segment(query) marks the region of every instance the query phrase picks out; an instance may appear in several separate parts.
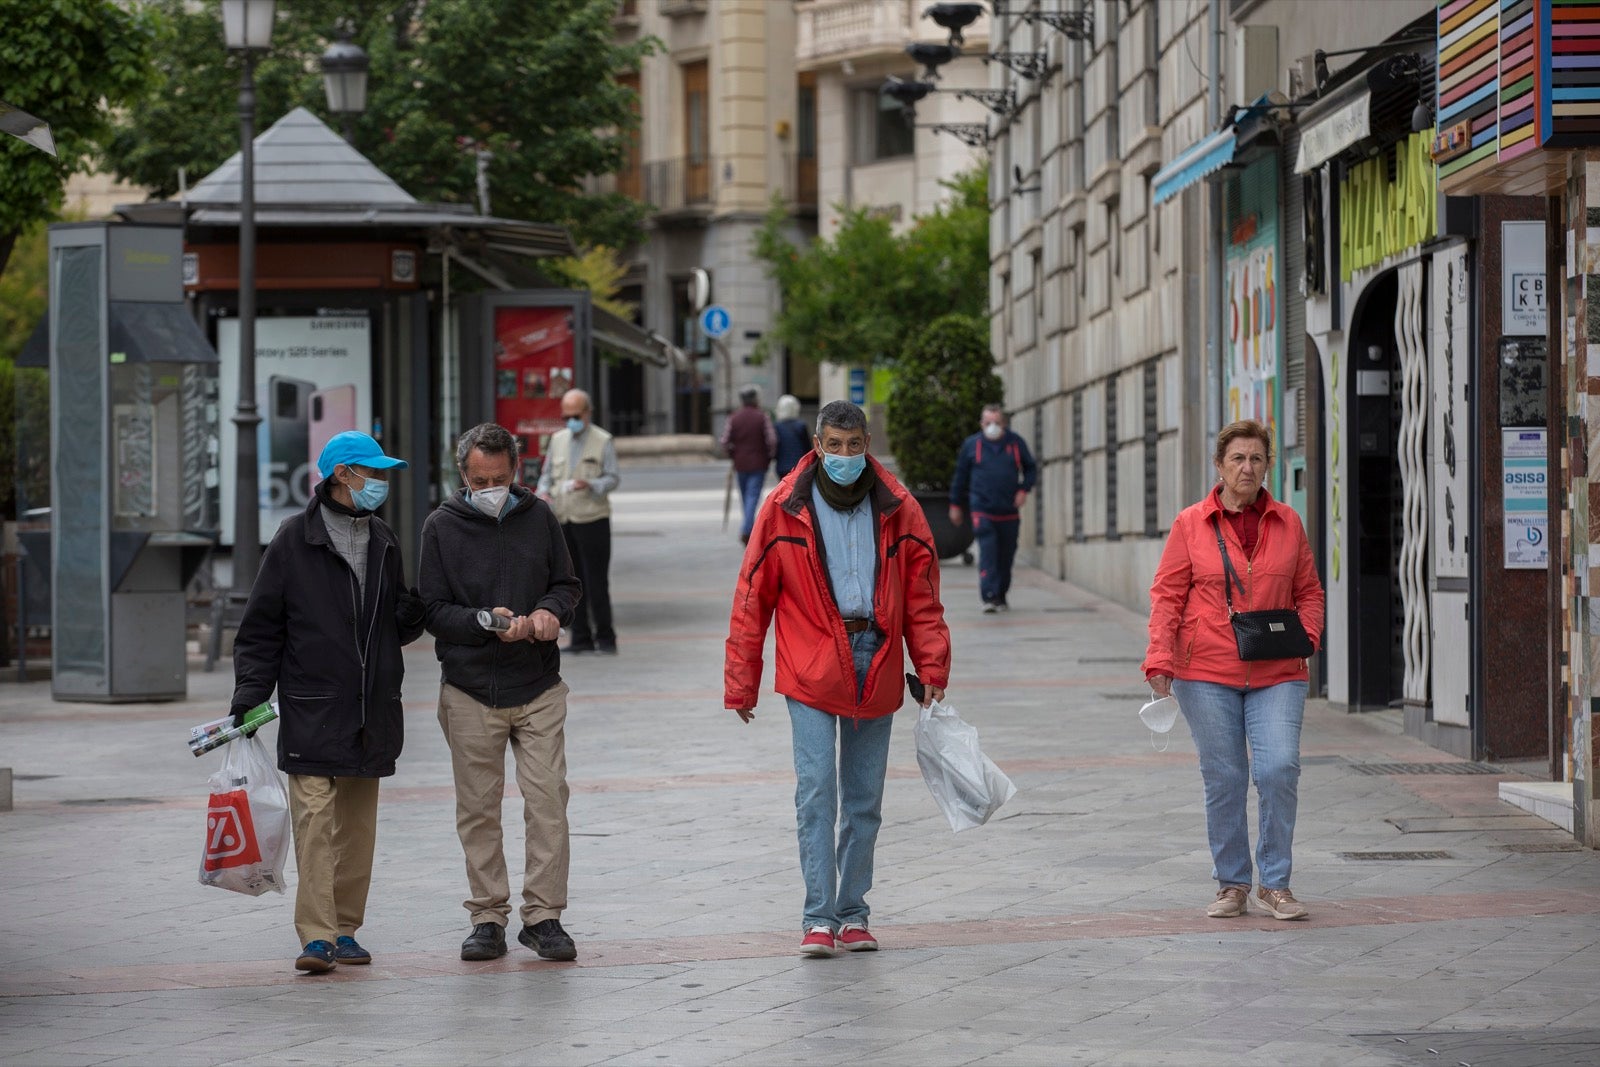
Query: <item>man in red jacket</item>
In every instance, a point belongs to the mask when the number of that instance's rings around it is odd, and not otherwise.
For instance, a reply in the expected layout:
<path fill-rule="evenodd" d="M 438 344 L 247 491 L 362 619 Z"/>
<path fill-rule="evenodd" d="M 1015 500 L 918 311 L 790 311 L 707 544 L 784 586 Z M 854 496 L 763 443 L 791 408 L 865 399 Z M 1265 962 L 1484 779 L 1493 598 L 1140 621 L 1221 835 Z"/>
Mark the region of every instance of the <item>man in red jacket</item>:
<path fill-rule="evenodd" d="M 793 736 L 799 852 L 806 888 L 801 952 L 812 957 L 879 947 L 867 926 L 875 844 L 881 813 L 892 717 L 902 704 L 903 644 L 930 700 L 942 700 L 949 676 L 950 640 L 940 599 L 938 562 L 927 520 L 909 492 L 869 455 L 865 414 L 854 404 L 835 400 L 819 412 L 814 447 L 770 498 L 755 524 L 735 589 L 725 663 L 725 705 L 749 723 L 758 698 L 767 628 L 777 615 L 777 691 L 787 697 Z"/>

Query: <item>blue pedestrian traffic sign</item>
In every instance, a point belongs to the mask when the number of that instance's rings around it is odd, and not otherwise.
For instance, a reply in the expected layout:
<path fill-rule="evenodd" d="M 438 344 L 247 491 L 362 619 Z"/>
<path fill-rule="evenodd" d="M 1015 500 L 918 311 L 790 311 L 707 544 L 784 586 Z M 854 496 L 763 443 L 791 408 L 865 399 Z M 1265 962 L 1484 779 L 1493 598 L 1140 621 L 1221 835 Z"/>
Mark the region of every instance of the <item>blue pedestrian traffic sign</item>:
<path fill-rule="evenodd" d="M 731 328 L 731 316 L 728 310 L 722 305 L 710 305 L 703 310 L 700 317 L 700 325 L 703 333 L 709 338 L 718 339 L 726 335 Z"/>

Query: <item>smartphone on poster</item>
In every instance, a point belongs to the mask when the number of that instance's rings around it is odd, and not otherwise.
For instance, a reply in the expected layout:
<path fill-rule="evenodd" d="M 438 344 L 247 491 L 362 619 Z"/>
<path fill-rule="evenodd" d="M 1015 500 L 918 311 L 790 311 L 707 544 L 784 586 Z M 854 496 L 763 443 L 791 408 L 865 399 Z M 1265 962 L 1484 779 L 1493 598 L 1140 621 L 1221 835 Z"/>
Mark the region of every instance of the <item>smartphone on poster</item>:
<path fill-rule="evenodd" d="M 317 464 L 318 459 L 329 441 L 337 434 L 359 428 L 356 424 L 356 385 L 346 384 L 318 390 L 311 394 L 309 405 L 309 430 L 310 486 L 313 490 L 323 476 Z"/>
<path fill-rule="evenodd" d="M 269 499 L 272 507 L 296 511 L 309 501 L 309 490 L 302 478 L 310 458 L 307 453 L 308 402 L 315 387 L 314 382 L 273 375 L 267 381 L 267 412 L 269 451 L 272 474 Z"/>

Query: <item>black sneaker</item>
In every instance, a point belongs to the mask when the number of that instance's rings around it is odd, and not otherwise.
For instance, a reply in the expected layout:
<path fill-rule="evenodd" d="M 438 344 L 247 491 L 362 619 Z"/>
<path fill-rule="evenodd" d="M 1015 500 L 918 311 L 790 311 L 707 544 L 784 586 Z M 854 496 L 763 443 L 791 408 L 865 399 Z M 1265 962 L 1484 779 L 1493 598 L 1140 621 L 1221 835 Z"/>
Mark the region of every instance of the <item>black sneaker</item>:
<path fill-rule="evenodd" d="M 333 945 L 324 940 L 316 940 L 307 944 L 295 962 L 295 969 L 312 973 L 322 973 L 332 970 L 336 964 Z"/>
<path fill-rule="evenodd" d="M 461 946 L 461 959 L 468 961 L 480 961 L 496 959 L 505 955 L 507 951 L 503 926 L 492 922 L 476 923 L 471 933 Z"/>
<path fill-rule="evenodd" d="M 337 938 L 333 952 L 335 960 L 340 963 L 355 965 L 363 965 L 370 964 L 372 959 L 371 954 L 366 950 L 351 936 L 342 935 Z"/>
<path fill-rule="evenodd" d="M 589 653 L 596 651 L 596 645 L 592 640 L 578 641 L 574 640 L 566 647 L 560 651 L 570 654 Z"/>
<path fill-rule="evenodd" d="M 598 653 L 612 655 L 616 655 L 618 651 L 615 639 L 600 639 L 596 641 L 595 649 Z"/>
<path fill-rule="evenodd" d="M 534 951 L 542 958 L 550 960 L 568 961 L 576 959 L 577 954 L 574 942 L 557 919 L 547 919 L 531 925 L 525 925 L 517 937 L 520 942 Z"/>

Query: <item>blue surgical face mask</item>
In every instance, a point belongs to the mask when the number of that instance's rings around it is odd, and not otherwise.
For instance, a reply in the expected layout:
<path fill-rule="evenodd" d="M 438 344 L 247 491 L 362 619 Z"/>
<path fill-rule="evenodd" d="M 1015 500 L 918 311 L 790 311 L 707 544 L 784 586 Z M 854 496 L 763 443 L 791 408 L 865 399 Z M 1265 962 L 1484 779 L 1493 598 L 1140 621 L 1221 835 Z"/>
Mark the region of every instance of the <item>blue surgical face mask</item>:
<path fill-rule="evenodd" d="M 569 417 L 566 421 L 566 426 L 571 433 L 575 435 L 582 433 L 587 425 L 583 419 L 574 417 Z"/>
<path fill-rule="evenodd" d="M 842 486 L 852 485 L 860 478 L 866 466 L 867 459 L 865 453 L 854 456 L 850 456 L 822 453 L 821 462 L 824 471 L 831 481 Z"/>
<path fill-rule="evenodd" d="M 375 511 L 386 501 L 389 488 L 388 483 L 368 476 L 360 490 L 351 490 L 353 504 L 357 510 L 366 511 Z"/>

